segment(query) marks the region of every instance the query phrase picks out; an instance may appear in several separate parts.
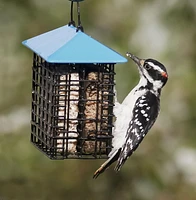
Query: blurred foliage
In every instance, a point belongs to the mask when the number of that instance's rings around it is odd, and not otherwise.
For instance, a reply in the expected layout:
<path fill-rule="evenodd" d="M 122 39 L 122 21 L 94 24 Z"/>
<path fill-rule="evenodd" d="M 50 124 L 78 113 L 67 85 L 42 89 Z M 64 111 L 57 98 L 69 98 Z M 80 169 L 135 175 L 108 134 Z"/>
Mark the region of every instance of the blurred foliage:
<path fill-rule="evenodd" d="M 158 120 L 155 125 L 137 151 L 127 162 L 120 173 L 115 173 L 112 167 L 96 180 L 92 180 L 92 175 L 95 170 L 104 160 L 77 160 L 51 161 L 32 146 L 29 141 L 30 131 L 30 126 L 26 119 L 30 122 L 31 77 L 32 53 L 21 45 L 21 41 L 27 39 L 68 23 L 69 19 L 70 2 L 66 0 L 49 0 L 45 1 L 35 0 L 0 0 L 0 115 L 0 200 L 16 200 L 79 199 L 97 199 L 102 200 L 106 199 L 149 200 L 155 199 L 164 200 L 173 200 L 196 199 L 196 102 L 196 90 L 194 86 L 196 78 L 196 0 L 190 0 L 155 0 L 142 0 L 138 1 L 130 0 L 112 0 L 108 1 L 102 0 L 87 0 L 81 3 L 82 20 L 85 32 L 125 56 L 126 51 L 130 51 L 142 58 L 153 57 L 166 64 L 169 75 L 169 81 L 163 91 L 162 98 L 162 109 Z M 121 102 L 138 80 L 138 71 L 132 62 L 127 63 L 116 66 L 116 80 L 119 99 Z"/>

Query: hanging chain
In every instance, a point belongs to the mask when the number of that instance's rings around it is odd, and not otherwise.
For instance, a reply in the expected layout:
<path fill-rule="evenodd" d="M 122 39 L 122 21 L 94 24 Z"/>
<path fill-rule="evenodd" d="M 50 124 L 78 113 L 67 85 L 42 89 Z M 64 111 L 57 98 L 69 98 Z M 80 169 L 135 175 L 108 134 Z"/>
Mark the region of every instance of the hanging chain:
<path fill-rule="evenodd" d="M 84 32 L 83 26 L 81 24 L 81 19 L 80 10 L 80 6 L 79 1 L 81 0 L 76 1 L 78 0 L 71 0 L 71 9 L 70 16 L 71 20 L 68 25 L 70 26 L 71 25 L 75 26 L 75 22 L 73 18 L 75 17 L 73 17 L 74 13 L 73 14 L 74 6 L 74 2 L 77 2 L 77 10 L 78 22 L 77 31 L 76 29 L 77 33 L 79 30 L 83 32 Z"/>

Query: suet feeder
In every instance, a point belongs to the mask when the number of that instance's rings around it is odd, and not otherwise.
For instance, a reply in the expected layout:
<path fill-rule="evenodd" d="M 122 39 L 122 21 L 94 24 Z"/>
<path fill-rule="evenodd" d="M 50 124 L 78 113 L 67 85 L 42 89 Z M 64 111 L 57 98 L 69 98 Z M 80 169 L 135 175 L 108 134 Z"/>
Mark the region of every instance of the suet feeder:
<path fill-rule="evenodd" d="M 71 20 L 69 24 L 24 41 L 23 44 L 34 52 L 33 58 L 32 77 L 32 100 L 31 123 L 31 142 L 40 150 L 52 159 L 83 158 L 106 158 L 112 147 L 112 139 L 114 96 L 114 74 L 114 65 L 117 63 L 126 62 L 126 59 L 116 52 L 105 46 L 83 32 L 83 27 L 81 26 L 79 10 L 79 1 L 75 1 L 71 1 Z M 73 19 L 73 2 L 77 2 L 78 22 L 77 28 Z"/>

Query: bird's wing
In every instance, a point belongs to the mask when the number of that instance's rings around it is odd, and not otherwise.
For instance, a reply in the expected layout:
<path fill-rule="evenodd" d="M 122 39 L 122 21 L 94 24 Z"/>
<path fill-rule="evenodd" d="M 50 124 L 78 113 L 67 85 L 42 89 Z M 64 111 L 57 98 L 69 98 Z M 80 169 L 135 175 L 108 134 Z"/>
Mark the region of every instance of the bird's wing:
<path fill-rule="evenodd" d="M 135 106 L 133 110 L 133 116 L 131 121 L 130 121 L 128 129 L 126 135 L 126 141 L 123 146 L 115 168 L 116 171 L 119 171 L 125 162 L 137 148 L 147 133 L 154 123 L 158 115 L 159 109 L 159 99 L 152 93 L 148 92 L 148 93 L 142 96 L 136 101 Z"/>

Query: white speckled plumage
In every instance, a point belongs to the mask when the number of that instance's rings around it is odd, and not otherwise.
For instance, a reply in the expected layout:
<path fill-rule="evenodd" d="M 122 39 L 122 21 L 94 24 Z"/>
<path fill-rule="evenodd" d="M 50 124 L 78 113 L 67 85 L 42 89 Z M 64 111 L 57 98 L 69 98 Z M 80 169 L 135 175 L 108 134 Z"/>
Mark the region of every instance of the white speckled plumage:
<path fill-rule="evenodd" d="M 112 142 L 113 144 L 113 148 L 110 154 L 109 153 L 109 158 L 113 153 L 113 152 L 120 148 L 124 144 L 125 140 L 125 136 L 128 128 L 129 127 L 130 119 L 132 119 L 133 112 L 132 111 L 134 106 L 137 99 L 145 93 L 145 91 L 142 91 L 138 90 L 140 85 L 138 84 L 126 97 L 122 103 L 122 104 L 119 103 L 115 104 L 114 111 L 115 116 L 117 116 L 117 121 L 116 119 L 115 126 L 113 131 L 113 135 L 114 137 Z"/>

